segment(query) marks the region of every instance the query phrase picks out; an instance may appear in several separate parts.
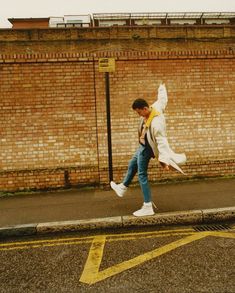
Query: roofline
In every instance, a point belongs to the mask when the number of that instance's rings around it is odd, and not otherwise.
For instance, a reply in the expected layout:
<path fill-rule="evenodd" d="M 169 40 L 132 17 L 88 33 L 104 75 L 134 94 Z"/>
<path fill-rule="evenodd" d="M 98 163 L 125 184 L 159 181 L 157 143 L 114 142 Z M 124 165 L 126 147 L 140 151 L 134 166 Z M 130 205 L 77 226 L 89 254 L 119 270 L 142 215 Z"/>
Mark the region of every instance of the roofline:
<path fill-rule="evenodd" d="M 8 20 L 10 23 L 24 20 L 25 21 L 37 21 L 42 20 L 40 21 L 45 20 L 43 21 L 48 20 L 49 22 L 50 18 L 51 17 L 46 17 L 48 18 L 8 18 Z"/>

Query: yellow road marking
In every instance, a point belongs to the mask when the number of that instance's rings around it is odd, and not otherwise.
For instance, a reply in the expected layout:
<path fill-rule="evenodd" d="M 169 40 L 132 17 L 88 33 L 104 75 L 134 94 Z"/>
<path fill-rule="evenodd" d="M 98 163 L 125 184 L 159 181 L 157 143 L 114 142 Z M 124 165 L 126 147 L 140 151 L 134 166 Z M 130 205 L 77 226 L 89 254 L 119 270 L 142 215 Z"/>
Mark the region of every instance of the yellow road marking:
<path fill-rule="evenodd" d="M 234 238 L 235 240 L 235 234 L 230 232 L 215 232 L 211 235 L 217 237 L 230 238 Z"/>
<path fill-rule="evenodd" d="M 86 237 L 76 237 L 56 239 L 37 240 L 25 242 L 18 242 L 4 243 L 0 244 L 0 251 L 11 250 L 35 248 L 48 247 L 63 245 L 74 245 L 91 243 L 96 236 L 90 236 Z M 192 229 L 181 229 L 177 230 L 169 230 L 161 231 L 141 232 L 132 233 L 116 234 L 110 234 L 104 235 L 107 242 L 135 240 L 135 239 L 148 238 L 155 238 L 164 237 L 177 236 L 192 235 L 197 234 L 203 232 L 196 232 Z M 217 232 L 211 231 L 213 232 L 207 232 L 212 234 L 217 233 L 218 236 L 223 235 L 232 235 L 231 232 Z M 234 238 L 233 236 L 220 236 L 223 237 L 227 237 Z"/>
<path fill-rule="evenodd" d="M 107 242 L 111 241 L 130 240 L 141 237 L 147 238 L 148 237 L 160 237 L 176 235 L 189 234 L 194 233 L 196 232 L 192 229 L 181 229 L 173 231 L 169 230 L 160 231 L 144 232 L 129 233 L 117 234 L 108 234 L 104 236 L 108 237 Z M 18 242 L 4 243 L 0 244 L 0 250 L 5 250 L 7 246 L 8 247 L 13 247 L 11 246 L 19 247 L 24 247 L 28 248 L 28 246 L 33 246 L 36 244 L 42 244 L 37 246 L 37 247 L 41 247 L 42 245 L 49 246 L 50 243 L 57 245 L 59 245 L 56 243 L 61 243 L 61 245 L 65 245 L 67 240 L 69 242 L 74 241 L 77 243 L 75 244 L 80 244 L 77 242 L 81 241 L 81 244 L 86 243 L 90 243 L 94 240 L 94 236 L 89 236 L 87 237 L 73 237 L 69 238 L 53 239 L 37 240 L 22 242 L 24 241 Z"/>
<path fill-rule="evenodd" d="M 90 250 L 83 272 L 81 276 L 80 281 L 81 282 L 89 284 L 93 284 L 100 281 L 134 267 L 147 261 L 157 257 L 166 253 L 196 240 L 202 239 L 208 235 L 207 232 L 203 232 L 199 233 L 196 233 L 179 240 L 173 242 L 151 251 L 138 256 L 132 259 L 123 262 L 108 268 L 102 271 L 99 271 L 100 264 L 102 260 L 103 253 L 105 242 L 105 237 L 97 236 L 92 243 Z"/>
<path fill-rule="evenodd" d="M 33 249 L 45 247 L 63 246 L 83 244 L 88 244 L 92 242 L 92 240 L 86 240 L 84 241 L 76 241 L 70 242 L 52 243 L 48 243 L 36 245 L 32 245 L 18 246 L 6 247 L 0 248 L 0 251 L 17 250 L 30 249 L 34 248 Z"/>
<path fill-rule="evenodd" d="M 180 229 L 176 230 L 167 230 L 159 231 L 141 232 L 130 233 L 118 234 L 109 234 L 105 236 L 110 238 L 108 239 L 117 238 L 120 240 L 123 238 L 133 237 L 137 237 L 141 236 L 146 237 L 146 235 L 164 235 L 166 234 L 171 235 L 175 234 L 184 233 L 188 234 L 195 233 L 195 230 L 191 229 Z"/>
<path fill-rule="evenodd" d="M 84 244 L 88 244 L 92 242 L 94 238 L 93 236 L 91 239 L 83 240 L 82 238 L 77 240 L 78 241 L 69 241 L 63 242 L 61 241 L 57 243 L 57 242 L 50 243 L 46 242 L 38 244 L 34 244 L 35 242 L 22 243 L 18 242 L 17 245 L 13 245 L 16 243 L 9 244 L 11 243 L 6 244 L 6 246 L 4 246 L 0 247 L 0 251 L 13 250 L 17 250 L 37 248 L 48 247 L 56 246 L 60 246 Z M 178 234 L 173 233 L 157 235 L 156 234 L 152 235 L 140 235 L 139 237 L 136 235 L 132 237 L 128 237 L 122 238 L 124 237 L 118 238 L 110 238 L 112 239 L 107 238 L 105 242 L 110 242 L 125 241 L 136 240 L 144 238 L 144 239 L 155 238 L 166 237 L 183 236 L 196 233 L 196 232 L 192 233 L 176 233 Z M 104 235 L 104 236 L 108 237 L 105 235 Z"/>
<path fill-rule="evenodd" d="M 85 283 L 92 284 L 96 282 L 99 273 L 99 269 L 102 259 L 103 253 L 106 237 L 104 236 L 96 236 L 93 241 L 91 246 L 87 260 L 84 269 L 83 273 L 80 279 L 80 281 Z"/>
<path fill-rule="evenodd" d="M 50 247 L 64 245 L 68 245 L 87 244 L 92 243 L 86 263 L 80 279 L 80 282 L 91 284 L 98 282 L 141 264 L 145 262 L 169 252 L 177 248 L 208 236 L 231 238 L 235 239 L 235 235 L 234 231 L 219 232 L 215 231 L 197 232 L 192 229 L 179 229 L 177 230 L 172 230 L 144 232 L 100 235 L 96 236 L 80 237 L 76 237 L 56 239 L 36 240 L 37 241 L 20 242 L 4 243 L 0 244 L 0 250 L 19 250 L 33 248 Z M 100 265 L 102 261 L 105 242 L 109 242 L 129 240 L 137 240 L 143 238 L 147 239 L 150 238 L 184 236 L 188 236 L 172 242 L 168 244 L 123 262 L 103 270 L 99 272 Z"/>
<path fill-rule="evenodd" d="M 208 236 L 220 237 L 233 238 L 235 239 L 235 234 L 230 233 L 226 232 L 198 232 L 184 238 L 175 241 L 156 249 L 138 256 L 132 259 L 123 262 L 108 268 L 102 271 L 98 271 L 102 260 L 105 243 L 106 238 L 99 236 L 95 237 L 92 243 L 88 257 L 82 274 L 80 280 L 80 282 L 86 283 L 90 285 L 103 280 L 107 278 L 115 275 L 124 271 L 132 268 L 147 261 L 157 257 L 173 250 L 177 248 Z"/>
<path fill-rule="evenodd" d="M 105 236 L 112 237 L 117 237 L 130 236 L 137 235 L 137 236 L 141 235 L 158 234 L 176 233 L 183 232 L 195 232 L 195 230 L 191 228 L 187 228 L 187 229 L 167 230 L 162 230 L 146 232 L 139 232 L 131 233 L 115 234 L 109 234 Z"/>
<path fill-rule="evenodd" d="M 81 237 L 69 238 L 53 239 L 37 240 L 22 242 L 24 241 L 19 242 L 15 242 L 5 243 L 0 244 L 0 248 L 1 247 L 16 245 L 25 245 L 37 243 L 37 244 L 42 243 L 48 243 L 52 242 L 53 243 L 69 241 L 78 240 L 83 240 L 90 239 L 90 241 L 91 243 L 94 237 L 95 236 L 91 236 L 87 237 Z"/>
<path fill-rule="evenodd" d="M 136 235 L 132 237 L 131 236 L 127 237 L 113 238 L 107 238 L 106 242 L 111 242 L 120 241 L 124 240 L 123 241 L 140 239 L 144 238 L 145 239 L 152 238 L 169 237 L 189 235 L 197 233 L 198 232 L 184 232 L 186 233 L 181 232 L 179 233 L 173 233 L 161 234 L 143 235 Z"/>

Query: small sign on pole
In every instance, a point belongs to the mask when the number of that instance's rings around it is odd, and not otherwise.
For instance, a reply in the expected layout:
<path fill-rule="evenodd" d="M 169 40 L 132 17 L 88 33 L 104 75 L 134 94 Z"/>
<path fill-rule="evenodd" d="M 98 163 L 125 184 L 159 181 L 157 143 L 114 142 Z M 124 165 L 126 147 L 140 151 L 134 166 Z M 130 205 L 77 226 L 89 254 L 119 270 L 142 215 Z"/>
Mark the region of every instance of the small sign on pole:
<path fill-rule="evenodd" d="M 115 58 L 99 58 L 99 72 L 114 72 L 115 70 Z"/>

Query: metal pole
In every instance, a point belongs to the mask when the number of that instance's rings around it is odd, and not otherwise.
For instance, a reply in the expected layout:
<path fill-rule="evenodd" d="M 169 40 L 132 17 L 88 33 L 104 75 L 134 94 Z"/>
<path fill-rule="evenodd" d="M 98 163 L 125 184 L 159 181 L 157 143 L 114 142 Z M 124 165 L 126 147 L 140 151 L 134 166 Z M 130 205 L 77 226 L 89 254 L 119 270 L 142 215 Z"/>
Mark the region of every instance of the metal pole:
<path fill-rule="evenodd" d="M 106 98 L 106 106 L 107 128 L 108 146 L 108 157 L 109 175 L 109 181 L 112 181 L 113 179 L 113 175 L 112 156 L 112 150 L 111 131 L 111 127 L 110 108 L 110 91 L 109 76 L 109 72 L 105 72 L 105 80 Z"/>

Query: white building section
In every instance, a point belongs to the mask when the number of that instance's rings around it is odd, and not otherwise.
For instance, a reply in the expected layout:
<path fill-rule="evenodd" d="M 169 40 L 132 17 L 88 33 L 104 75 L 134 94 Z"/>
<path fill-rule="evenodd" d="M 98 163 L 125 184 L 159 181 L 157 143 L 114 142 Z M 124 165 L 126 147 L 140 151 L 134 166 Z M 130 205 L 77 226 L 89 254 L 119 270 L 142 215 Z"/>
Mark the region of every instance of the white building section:
<path fill-rule="evenodd" d="M 50 27 L 87 27 L 91 26 L 92 23 L 91 16 L 90 14 L 86 15 L 66 15 L 63 17 L 50 17 L 49 26 Z"/>
<path fill-rule="evenodd" d="M 50 17 L 49 23 L 49 27 L 65 28 L 80 27 L 100 27 L 123 26 L 140 26 L 147 25 L 151 26 L 168 25 L 220 25 L 235 24 L 235 13 L 231 12 L 227 12 L 215 13 L 211 12 L 205 13 L 201 12 L 175 13 L 162 13 L 155 13 L 98 13 L 83 15 L 66 15 L 62 17 Z"/>

